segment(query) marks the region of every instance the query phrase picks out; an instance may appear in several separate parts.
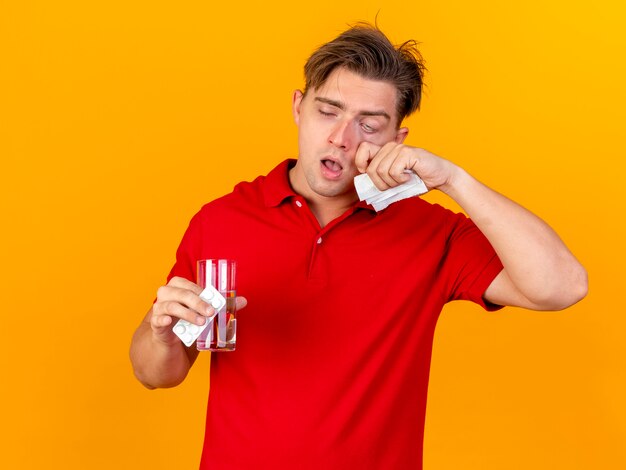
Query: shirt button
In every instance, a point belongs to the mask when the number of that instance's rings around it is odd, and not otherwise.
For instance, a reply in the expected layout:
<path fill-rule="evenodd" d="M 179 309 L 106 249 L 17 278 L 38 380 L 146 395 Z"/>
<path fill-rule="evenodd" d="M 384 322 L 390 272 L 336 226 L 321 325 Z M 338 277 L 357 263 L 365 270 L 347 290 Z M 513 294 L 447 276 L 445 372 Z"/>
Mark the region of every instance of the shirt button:
<path fill-rule="evenodd" d="M 296 200 L 295 204 L 300 208 L 302 207 L 302 203 L 300 201 Z"/>
<path fill-rule="evenodd" d="M 319 237 L 317 241 L 317 244 L 321 244 L 322 242 L 322 237 Z"/>

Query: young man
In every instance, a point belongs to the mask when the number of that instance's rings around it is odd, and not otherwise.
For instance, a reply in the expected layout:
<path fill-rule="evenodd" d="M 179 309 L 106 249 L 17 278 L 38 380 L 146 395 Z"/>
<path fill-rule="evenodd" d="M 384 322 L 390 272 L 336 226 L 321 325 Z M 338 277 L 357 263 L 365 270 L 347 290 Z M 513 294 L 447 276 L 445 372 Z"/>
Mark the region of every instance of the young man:
<path fill-rule="evenodd" d="M 360 24 L 317 50 L 305 65 L 306 89 L 293 94 L 293 115 L 299 131 L 299 160 L 284 162 L 264 177 L 237 186 L 232 193 L 208 204 L 193 218 L 179 248 L 167 285 L 159 288 L 156 301 L 132 339 L 131 358 L 137 378 L 149 388 L 174 386 L 184 380 L 198 353 L 193 346 L 187 349 L 171 330 L 178 317 L 201 325 L 214 310 L 197 296 L 201 290 L 193 281 L 196 259 L 231 258 L 238 262 L 239 309 L 248 305 L 239 322 L 236 352 L 213 355 L 202 468 L 342 469 L 347 468 L 421 468 L 424 419 L 432 342 L 437 318 L 446 301 L 468 299 L 492 310 L 509 304 L 537 310 L 563 309 L 587 295 L 586 272 L 552 230 L 533 214 L 485 186 L 457 166 L 425 150 L 403 145 L 409 129 L 401 127 L 402 119 L 419 107 L 423 67 L 413 41 L 394 49 L 382 32 Z M 418 198 L 404 199 L 379 212 L 357 198 L 353 178 L 365 171 L 381 190 L 396 186 L 407 179 L 406 169 L 417 173 L 429 188 L 445 192 L 467 212 L 471 220 Z M 213 219 L 234 228 L 231 232 L 212 230 Z"/>

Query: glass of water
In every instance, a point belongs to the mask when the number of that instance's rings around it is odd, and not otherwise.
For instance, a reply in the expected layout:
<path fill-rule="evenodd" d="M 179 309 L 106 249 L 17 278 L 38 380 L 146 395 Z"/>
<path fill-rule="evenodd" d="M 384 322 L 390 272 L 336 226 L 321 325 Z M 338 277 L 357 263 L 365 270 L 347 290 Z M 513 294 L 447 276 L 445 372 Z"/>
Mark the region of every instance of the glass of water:
<path fill-rule="evenodd" d="M 236 346 L 236 261 L 227 259 L 208 259 L 197 261 L 196 283 L 203 289 L 210 285 L 219 291 L 227 299 L 224 307 L 218 311 L 214 317 L 206 320 L 208 324 L 196 341 L 197 350 L 224 351 L 234 351 Z"/>

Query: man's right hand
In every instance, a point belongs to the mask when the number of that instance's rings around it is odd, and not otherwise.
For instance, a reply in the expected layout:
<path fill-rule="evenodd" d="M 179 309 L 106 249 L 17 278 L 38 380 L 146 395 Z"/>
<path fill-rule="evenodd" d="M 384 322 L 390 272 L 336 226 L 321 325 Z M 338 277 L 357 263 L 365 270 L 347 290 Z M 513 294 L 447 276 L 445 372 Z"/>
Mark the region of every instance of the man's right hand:
<path fill-rule="evenodd" d="M 155 340 L 170 344 L 176 341 L 180 341 L 172 331 L 173 324 L 179 319 L 183 319 L 191 323 L 201 326 L 207 321 L 207 317 L 213 316 L 216 312 L 211 305 L 203 301 L 199 296 L 203 289 L 195 283 L 180 277 L 173 277 L 166 285 L 159 288 L 157 292 L 157 299 L 153 306 L 150 322 Z"/>
<path fill-rule="evenodd" d="M 197 325 L 203 325 L 207 318 L 214 315 L 215 311 L 211 305 L 203 301 L 199 296 L 203 289 L 196 284 L 180 277 L 174 277 L 166 285 L 159 288 L 157 292 L 157 299 L 133 336 L 130 349 L 130 356 L 135 374 L 139 381 L 148 388 L 172 387 L 182 382 L 198 355 L 198 350 L 194 347 L 186 347 L 173 331 L 174 323 L 182 318 Z M 243 297 L 236 297 L 236 310 L 244 308 L 248 301 Z"/>

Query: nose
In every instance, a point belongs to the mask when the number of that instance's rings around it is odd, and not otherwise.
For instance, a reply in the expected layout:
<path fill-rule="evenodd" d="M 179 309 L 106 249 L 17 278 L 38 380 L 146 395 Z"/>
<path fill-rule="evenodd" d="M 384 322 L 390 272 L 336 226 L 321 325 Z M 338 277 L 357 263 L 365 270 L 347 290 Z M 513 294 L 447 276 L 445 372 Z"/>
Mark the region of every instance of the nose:
<path fill-rule="evenodd" d="M 329 137 L 329 141 L 330 143 L 344 151 L 349 151 L 353 146 L 355 138 L 354 134 L 349 121 L 339 121 L 334 127 Z"/>

